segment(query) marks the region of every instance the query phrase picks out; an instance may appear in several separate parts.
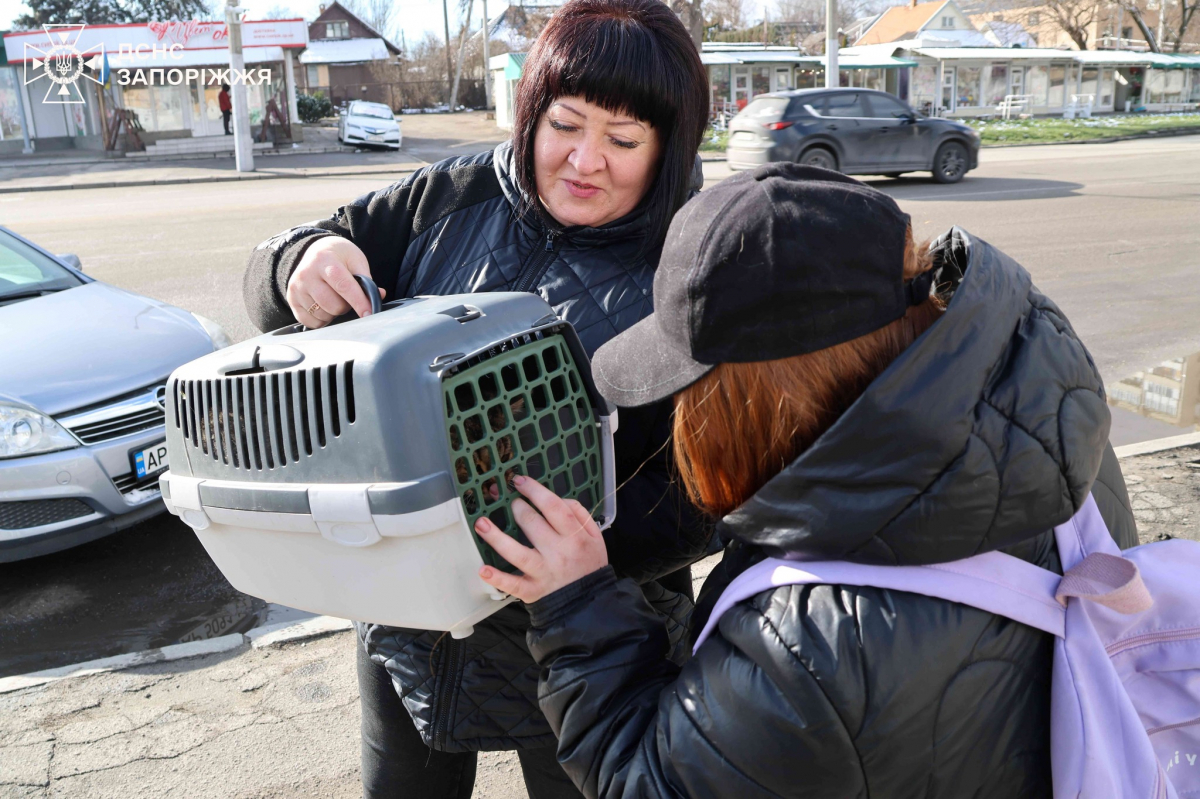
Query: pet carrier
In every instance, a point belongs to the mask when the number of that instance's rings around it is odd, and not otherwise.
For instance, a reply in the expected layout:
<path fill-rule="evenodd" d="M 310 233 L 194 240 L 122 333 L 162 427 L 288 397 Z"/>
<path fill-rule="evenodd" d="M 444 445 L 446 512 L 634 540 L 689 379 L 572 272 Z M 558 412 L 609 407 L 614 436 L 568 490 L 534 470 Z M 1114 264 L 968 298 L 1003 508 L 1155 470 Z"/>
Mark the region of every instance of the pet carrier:
<path fill-rule="evenodd" d="M 169 468 L 160 481 L 166 507 L 193 528 L 218 567 L 237 589 L 263 599 L 323 614 L 402 627 L 450 631 L 456 638 L 471 634 L 472 625 L 511 601 L 477 577 L 484 562 L 512 572 L 513 568 L 477 537 L 472 526 L 483 514 L 516 539 L 526 542 L 511 516 L 512 478 L 521 473 L 588 507 L 603 528 L 615 517 L 613 445 L 616 417 L 594 387 L 585 354 L 571 325 L 560 320 L 540 298 L 527 292 L 408 298 L 383 306 L 381 313 L 311 331 L 295 324 L 206 356 L 176 369 L 168 383 L 167 436 Z"/>

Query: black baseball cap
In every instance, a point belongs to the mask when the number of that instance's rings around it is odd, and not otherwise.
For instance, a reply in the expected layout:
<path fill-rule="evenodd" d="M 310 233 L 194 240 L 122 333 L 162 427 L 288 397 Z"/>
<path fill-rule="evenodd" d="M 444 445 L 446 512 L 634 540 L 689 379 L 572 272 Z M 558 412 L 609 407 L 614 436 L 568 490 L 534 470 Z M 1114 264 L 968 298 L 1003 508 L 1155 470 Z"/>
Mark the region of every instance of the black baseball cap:
<path fill-rule="evenodd" d="M 932 272 L 906 283 L 903 273 L 909 216 L 888 196 L 838 172 L 780 162 L 737 174 L 698 195 L 682 207 L 671 223 L 654 281 L 654 312 L 598 349 L 592 364 L 596 387 L 617 406 L 635 407 L 663 400 L 692 384 L 720 363 L 768 361 L 809 353 L 860 337 L 892 322 L 930 295 Z"/>

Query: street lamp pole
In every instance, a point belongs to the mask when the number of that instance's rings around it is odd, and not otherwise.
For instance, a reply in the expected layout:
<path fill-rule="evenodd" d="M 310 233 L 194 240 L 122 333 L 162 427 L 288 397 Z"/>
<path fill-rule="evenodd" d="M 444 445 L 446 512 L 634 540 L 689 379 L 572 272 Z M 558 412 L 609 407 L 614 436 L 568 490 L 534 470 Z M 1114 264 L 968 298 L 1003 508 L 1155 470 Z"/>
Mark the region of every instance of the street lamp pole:
<path fill-rule="evenodd" d="M 253 150 L 248 109 L 248 98 L 243 77 L 245 69 L 242 42 L 242 32 L 240 15 L 244 10 L 236 4 L 236 0 L 227 0 L 226 10 L 230 60 L 230 83 L 232 106 L 232 113 L 236 166 L 238 172 L 254 172 Z"/>
<path fill-rule="evenodd" d="M 826 88 L 835 88 L 839 87 L 837 25 L 837 0 L 826 0 L 826 47 L 825 84 Z"/>

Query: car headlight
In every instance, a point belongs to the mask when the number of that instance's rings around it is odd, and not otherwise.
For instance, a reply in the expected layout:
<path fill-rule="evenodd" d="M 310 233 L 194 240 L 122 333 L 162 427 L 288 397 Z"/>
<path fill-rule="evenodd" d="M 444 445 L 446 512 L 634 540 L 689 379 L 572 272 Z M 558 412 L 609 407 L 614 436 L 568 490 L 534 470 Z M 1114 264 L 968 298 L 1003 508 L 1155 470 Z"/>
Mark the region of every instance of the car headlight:
<path fill-rule="evenodd" d="M 212 341 L 214 351 L 230 346 L 232 343 L 228 335 L 220 325 L 214 321 L 198 314 L 192 313 L 191 315 L 198 321 Z"/>
<path fill-rule="evenodd" d="M 61 450 L 80 446 L 78 440 L 51 418 L 39 412 L 27 407 L 0 402 L 0 459 L 19 457 Z"/>

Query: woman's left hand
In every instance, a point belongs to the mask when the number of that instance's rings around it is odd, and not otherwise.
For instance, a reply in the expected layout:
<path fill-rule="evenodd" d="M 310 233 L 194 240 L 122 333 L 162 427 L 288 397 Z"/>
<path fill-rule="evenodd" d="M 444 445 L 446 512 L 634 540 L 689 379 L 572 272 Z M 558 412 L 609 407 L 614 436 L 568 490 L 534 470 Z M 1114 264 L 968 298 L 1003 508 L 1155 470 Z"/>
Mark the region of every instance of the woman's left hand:
<path fill-rule="evenodd" d="M 519 499 L 511 504 L 514 519 L 535 548 L 526 547 L 503 532 L 484 516 L 476 522 L 475 529 L 497 553 L 523 572 L 521 576 L 509 574 L 488 566 L 481 567 L 479 574 L 485 582 L 529 604 L 607 565 L 607 553 L 602 533 L 586 509 L 577 500 L 564 500 L 534 480 L 518 475 L 513 481 L 517 489 L 533 506 Z"/>

